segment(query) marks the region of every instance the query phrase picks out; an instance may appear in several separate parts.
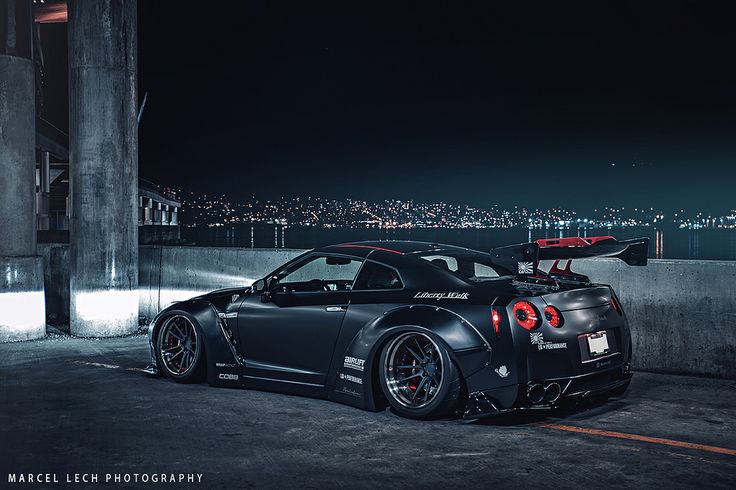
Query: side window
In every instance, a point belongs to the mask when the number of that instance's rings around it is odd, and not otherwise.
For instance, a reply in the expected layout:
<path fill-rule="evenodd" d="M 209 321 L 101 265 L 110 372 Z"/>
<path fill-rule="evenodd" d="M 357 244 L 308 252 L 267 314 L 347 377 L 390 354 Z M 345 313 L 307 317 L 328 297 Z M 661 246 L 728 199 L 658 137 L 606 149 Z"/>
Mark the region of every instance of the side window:
<path fill-rule="evenodd" d="M 497 271 L 496 271 L 491 267 L 487 265 L 481 263 L 475 262 L 474 265 L 474 274 L 475 278 L 481 279 L 494 278 L 500 277 Z"/>
<path fill-rule="evenodd" d="M 362 261 L 344 257 L 326 256 L 316 256 L 291 268 L 280 273 L 274 285 L 276 289 L 285 289 L 291 291 L 342 291 L 352 289 L 353 283 Z"/>
<path fill-rule="evenodd" d="M 479 258 L 477 254 L 469 253 L 459 253 L 455 254 L 432 254 L 419 256 L 424 260 L 436 267 L 450 272 L 467 281 L 481 281 L 500 277 L 498 271 L 486 260 Z"/>
<path fill-rule="evenodd" d="M 425 260 L 440 268 L 454 272 L 458 272 L 458 262 L 456 258 L 451 256 L 445 255 L 426 255 L 420 257 Z"/>
<path fill-rule="evenodd" d="M 357 279 L 353 288 L 355 290 L 397 289 L 401 289 L 403 285 L 397 272 L 393 269 L 368 260 L 363 267 Z"/>

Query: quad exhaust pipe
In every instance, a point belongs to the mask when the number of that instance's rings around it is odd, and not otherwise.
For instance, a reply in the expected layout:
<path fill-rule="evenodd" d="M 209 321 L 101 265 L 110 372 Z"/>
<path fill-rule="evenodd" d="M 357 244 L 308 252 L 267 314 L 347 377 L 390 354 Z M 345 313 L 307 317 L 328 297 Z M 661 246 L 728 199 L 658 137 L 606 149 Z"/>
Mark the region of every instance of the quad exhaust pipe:
<path fill-rule="evenodd" d="M 534 405 L 542 403 L 554 403 L 559 399 L 562 393 L 562 388 L 558 383 L 553 382 L 545 385 L 537 383 L 533 384 L 528 388 L 527 395 L 530 402 Z"/>

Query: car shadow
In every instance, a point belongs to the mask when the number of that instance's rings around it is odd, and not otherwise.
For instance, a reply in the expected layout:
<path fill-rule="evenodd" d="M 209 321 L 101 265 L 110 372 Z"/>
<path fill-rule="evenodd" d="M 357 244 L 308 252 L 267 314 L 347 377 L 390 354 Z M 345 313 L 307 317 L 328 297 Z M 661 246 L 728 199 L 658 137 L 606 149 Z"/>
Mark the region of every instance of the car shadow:
<path fill-rule="evenodd" d="M 608 413 L 624 410 L 631 405 L 624 396 L 606 400 L 598 399 L 591 399 L 550 409 L 522 410 L 465 421 L 465 422 L 473 425 L 492 426 L 520 426 L 563 421 L 568 420 L 585 420 L 592 417 L 599 417 Z"/>

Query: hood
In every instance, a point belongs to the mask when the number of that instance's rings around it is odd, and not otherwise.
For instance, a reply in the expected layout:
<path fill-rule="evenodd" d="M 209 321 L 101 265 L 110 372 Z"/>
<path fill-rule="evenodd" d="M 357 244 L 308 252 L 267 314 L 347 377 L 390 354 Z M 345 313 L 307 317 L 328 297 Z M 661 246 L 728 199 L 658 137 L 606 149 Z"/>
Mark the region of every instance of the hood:
<path fill-rule="evenodd" d="M 226 309 L 228 305 L 232 304 L 240 300 L 245 296 L 250 294 L 251 290 L 250 287 L 239 287 L 235 288 L 229 288 L 217 290 L 209 293 L 192 298 L 190 301 L 206 301 L 212 303 L 216 309 L 222 311 Z"/>

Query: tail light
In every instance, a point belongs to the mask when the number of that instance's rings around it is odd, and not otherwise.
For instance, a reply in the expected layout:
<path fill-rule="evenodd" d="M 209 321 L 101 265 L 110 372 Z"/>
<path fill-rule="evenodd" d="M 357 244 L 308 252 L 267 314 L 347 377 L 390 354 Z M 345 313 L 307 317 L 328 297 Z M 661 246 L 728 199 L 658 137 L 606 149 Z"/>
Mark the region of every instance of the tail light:
<path fill-rule="evenodd" d="M 614 296 L 612 295 L 610 300 L 610 304 L 613 309 L 620 315 L 622 314 L 620 306 Z"/>
<path fill-rule="evenodd" d="M 540 320 L 538 312 L 532 304 L 526 301 L 517 301 L 513 307 L 513 314 L 520 326 L 527 330 L 531 330 L 538 327 L 540 323 Z"/>
<path fill-rule="evenodd" d="M 553 327 L 561 327 L 563 323 L 563 318 L 561 312 L 553 306 L 549 305 L 544 308 L 544 315 L 549 324 Z"/>
<path fill-rule="evenodd" d="M 492 319 L 493 325 L 496 335 L 499 335 L 499 330 L 501 319 L 500 315 L 499 314 L 495 308 L 493 309 L 492 310 Z"/>

